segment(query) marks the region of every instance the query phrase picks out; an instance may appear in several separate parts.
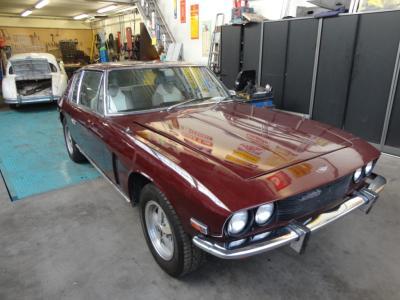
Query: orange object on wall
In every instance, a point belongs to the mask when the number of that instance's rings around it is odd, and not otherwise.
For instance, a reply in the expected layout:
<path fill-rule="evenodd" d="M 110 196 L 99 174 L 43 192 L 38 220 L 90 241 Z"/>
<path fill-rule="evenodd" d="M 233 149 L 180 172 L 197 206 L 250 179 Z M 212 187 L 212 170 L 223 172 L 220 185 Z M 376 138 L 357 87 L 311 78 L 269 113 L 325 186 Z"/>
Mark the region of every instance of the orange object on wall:
<path fill-rule="evenodd" d="M 182 23 L 186 23 L 186 0 L 180 0 L 180 22 Z"/>

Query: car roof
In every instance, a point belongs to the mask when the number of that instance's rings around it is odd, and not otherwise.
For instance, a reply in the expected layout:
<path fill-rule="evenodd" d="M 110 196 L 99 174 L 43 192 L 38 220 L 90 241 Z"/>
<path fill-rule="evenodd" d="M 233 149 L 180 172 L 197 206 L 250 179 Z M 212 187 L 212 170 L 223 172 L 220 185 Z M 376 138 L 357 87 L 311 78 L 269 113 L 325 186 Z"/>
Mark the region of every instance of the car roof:
<path fill-rule="evenodd" d="M 194 67 L 192 66 L 198 67 L 204 65 L 197 64 L 193 64 L 185 62 L 172 62 L 150 61 L 127 61 L 125 62 L 117 62 L 101 63 L 88 65 L 81 68 L 84 70 L 109 70 L 125 68 L 158 68 L 179 67 Z"/>
<path fill-rule="evenodd" d="M 32 59 L 46 59 L 49 61 L 56 61 L 56 59 L 54 55 L 47 53 L 18 53 L 20 54 L 15 54 L 11 56 L 9 60 L 15 60 Z"/>

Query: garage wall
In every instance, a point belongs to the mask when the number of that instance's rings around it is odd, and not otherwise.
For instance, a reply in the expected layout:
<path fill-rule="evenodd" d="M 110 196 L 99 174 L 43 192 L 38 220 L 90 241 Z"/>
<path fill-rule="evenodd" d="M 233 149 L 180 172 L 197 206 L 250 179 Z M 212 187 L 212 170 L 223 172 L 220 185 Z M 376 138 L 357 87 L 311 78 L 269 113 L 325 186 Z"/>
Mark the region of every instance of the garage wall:
<path fill-rule="evenodd" d="M 368 13 L 345 14 L 338 17 L 321 19 L 305 18 L 264 22 L 263 35 L 252 30 L 250 34 L 251 38 L 246 39 L 246 32 L 252 28 L 247 25 L 243 26 L 244 36 L 242 69 L 256 69 L 260 65 L 261 84 L 271 83 L 275 91 L 274 100 L 278 108 L 308 115 L 314 119 L 341 128 L 375 144 L 388 153 L 400 155 L 399 108 L 400 91 L 394 88 L 399 87 L 400 59 L 400 31 L 400 10 Z M 260 49 L 260 38 L 264 39 L 261 60 L 256 49 Z M 222 53 L 230 53 L 231 46 L 226 50 L 222 42 Z M 246 55 L 246 49 L 250 49 L 250 55 Z M 234 76 L 237 72 L 223 75 Z M 237 66 L 241 60 L 236 60 Z M 222 57 L 221 64 L 225 61 Z"/>
<path fill-rule="evenodd" d="M 83 51 L 89 55 L 92 39 L 92 30 L 89 23 L 85 23 L 80 21 L 75 21 L 63 19 L 22 18 L 8 17 L 0 17 L 0 36 L 7 41 L 7 45 L 11 46 L 13 50 L 13 54 L 28 52 L 46 52 L 51 53 L 57 57 L 61 57 L 58 45 L 60 40 L 78 39 L 78 49 Z"/>
<path fill-rule="evenodd" d="M 140 24 L 142 21 L 140 14 L 136 15 L 132 13 L 128 14 L 109 18 L 92 23 L 92 27 L 96 32 L 100 32 L 105 31 L 107 37 L 111 33 L 115 36 L 118 31 L 120 31 L 124 41 L 125 41 L 125 32 L 127 27 L 131 27 L 133 35 L 140 34 Z"/>
<path fill-rule="evenodd" d="M 228 23 L 231 18 L 231 10 L 233 6 L 233 1 L 229 0 L 186 0 L 186 23 L 180 23 L 180 0 L 177 0 L 177 18 L 174 17 L 174 11 L 173 0 L 159 0 L 158 2 L 161 10 L 166 21 L 177 42 L 184 43 L 183 54 L 184 60 L 197 63 L 207 64 L 208 57 L 202 55 L 202 47 L 201 24 L 204 22 L 211 22 L 213 29 L 216 13 L 225 13 L 225 22 Z M 257 13 L 262 15 L 266 18 L 272 20 L 279 19 L 286 15 L 295 15 L 297 5 L 308 6 L 313 6 L 305 0 L 254 0 L 249 3 Z M 194 4 L 199 4 L 200 37 L 197 41 L 190 38 L 190 6 Z"/>
<path fill-rule="evenodd" d="M 6 40 L 8 45 L 12 47 L 12 54 L 31 52 L 47 52 L 53 54 L 59 59 L 61 55 L 58 44 L 60 40 L 73 40 L 77 39 L 78 43 L 78 49 L 83 51 L 88 55 L 90 54 L 90 50 L 92 39 L 92 29 L 75 29 L 31 28 L 7 27 L 3 27 L 0 29 L 0 33 Z"/>

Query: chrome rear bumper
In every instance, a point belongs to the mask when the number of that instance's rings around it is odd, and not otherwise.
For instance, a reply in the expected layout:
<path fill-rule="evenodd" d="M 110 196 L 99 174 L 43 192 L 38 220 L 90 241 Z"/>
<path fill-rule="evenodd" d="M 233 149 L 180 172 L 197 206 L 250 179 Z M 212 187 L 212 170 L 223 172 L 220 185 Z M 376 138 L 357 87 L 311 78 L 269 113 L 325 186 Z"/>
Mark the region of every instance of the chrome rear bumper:
<path fill-rule="evenodd" d="M 364 208 L 368 213 L 379 194 L 383 189 L 386 183 L 385 177 L 374 175 L 375 177 L 370 181 L 367 189 L 355 193 L 353 197 L 352 197 L 345 202 L 336 210 L 323 213 L 306 225 L 295 228 L 298 225 L 291 224 L 285 228 L 287 233 L 273 238 L 269 240 L 234 249 L 228 249 L 218 244 L 208 241 L 202 237 L 198 236 L 193 237 L 193 243 L 202 250 L 220 258 L 227 259 L 237 259 L 244 258 L 272 250 L 277 248 L 297 241 L 302 238 L 302 233 L 304 230 L 304 226 L 310 232 L 314 232 L 358 208 Z"/>
<path fill-rule="evenodd" d="M 47 103 L 57 101 L 61 98 L 58 96 L 47 96 L 45 97 L 28 97 L 13 99 L 4 99 L 4 102 L 7 104 L 12 104 L 19 105 L 37 103 Z"/>

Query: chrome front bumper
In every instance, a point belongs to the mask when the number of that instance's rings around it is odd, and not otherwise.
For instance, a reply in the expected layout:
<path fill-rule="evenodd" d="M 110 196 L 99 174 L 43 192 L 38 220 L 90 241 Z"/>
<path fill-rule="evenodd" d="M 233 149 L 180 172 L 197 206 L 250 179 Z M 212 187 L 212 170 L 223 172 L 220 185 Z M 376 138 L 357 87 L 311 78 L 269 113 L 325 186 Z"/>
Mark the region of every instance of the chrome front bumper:
<path fill-rule="evenodd" d="M 61 98 L 58 96 L 47 96 L 45 97 L 28 97 L 13 99 L 4 99 L 4 103 L 9 104 L 21 105 L 22 104 L 41 103 L 47 103 L 57 101 Z"/>
<path fill-rule="evenodd" d="M 339 206 L 338 210 L 323 213 L 306 225 L 298 226 L 295 224 L 290 224 L 285 228 L 287 233 L 273 238 L 269 240 L 234 249 L 228 249 L 218 244 L 209 241 L 199 236 L 193 237 L 193 243 L 202 250 L 220 258 L 227 259 L 237 259 L 244 258 L 272 250 L 282 246 L 296 242 L 303 238 L 304 228 L 309 232 L 314 232 L 358 208 L 364 209 L 367 213 L 369 211 L 376 200 L 379 194 L 383 189 L 386 183 L 385 177 L 374 175 L 376 177 L 370 181 L 368 188 L 359 191 L 354 194 L 355 195 Z"/>

